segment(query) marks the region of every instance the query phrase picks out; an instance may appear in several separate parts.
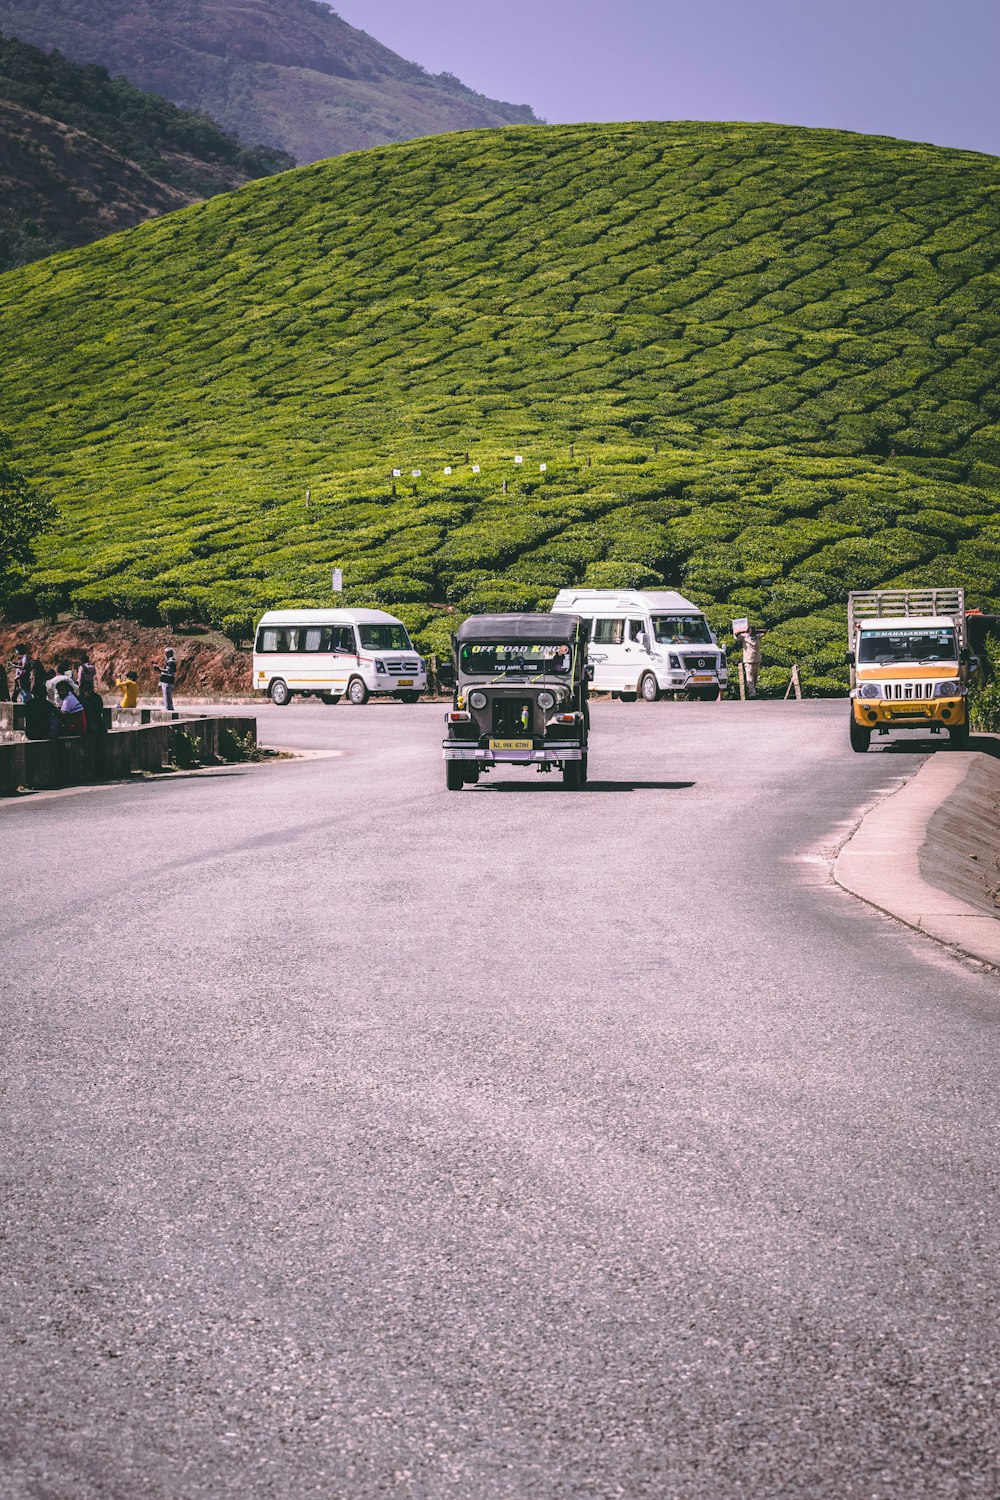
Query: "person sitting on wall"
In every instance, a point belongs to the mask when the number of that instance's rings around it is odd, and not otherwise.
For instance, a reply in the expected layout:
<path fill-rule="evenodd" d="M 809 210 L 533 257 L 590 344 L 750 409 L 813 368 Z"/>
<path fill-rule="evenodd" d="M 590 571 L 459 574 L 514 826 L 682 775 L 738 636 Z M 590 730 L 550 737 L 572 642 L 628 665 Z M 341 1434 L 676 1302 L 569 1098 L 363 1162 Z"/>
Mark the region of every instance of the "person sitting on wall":
<path fill-rule="evenodd" d="M 133 670 L 125 673 L 124 679 L 116 679 L 115 686 L 121 693 L 120 708 L 125 709 L 135 709 L 137 705 L 138 689 L 137 675 Z"/>
<path fill-rule="evenodd" d="M 58 663 L 56 673 L 46 682 L 46 689 L 50 702 L 58 709 L 59 705 L 57 688 L 60 683 L 64 683 L 75 695 L 76 685 L 71 674 L 71 662 L 63 660 Z"/>
<path fill-rule="evenodd" d="M 29 740 L 44 740 L 53 737 L 59 721 L 46 693 L 47 670 L 40 661 L 33 661 L 30 666 L 29 687 L 24 715 L 24 728 L 26 736 Z"/>
<path fill-rule="evenodd" d="M 87 723 L 84 708 L 69 684 L 63 680 L 57 680 L 56 687 L 59 715 L 59 734 L 65 736 L 80 736 L 87 732 Z"/>
<path fill-rule="evenodd" d="M 88 735 L 104 735 L 107 731 L 104 701 L 101 695 L 97 692 L 95 687 L 81 689 L 78 695 L 85 714 L 86 724 L 86 731 Z"/>

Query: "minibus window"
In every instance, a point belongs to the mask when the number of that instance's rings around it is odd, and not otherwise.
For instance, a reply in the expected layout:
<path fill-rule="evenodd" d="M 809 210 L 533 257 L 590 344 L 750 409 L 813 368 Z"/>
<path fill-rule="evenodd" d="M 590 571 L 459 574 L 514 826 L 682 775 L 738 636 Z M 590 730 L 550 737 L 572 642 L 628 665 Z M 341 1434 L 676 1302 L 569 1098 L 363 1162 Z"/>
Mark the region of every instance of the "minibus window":
<path fill-rule="evenodd" d="M 598 619 L 594 621 L 593 641 L 598 644 L 621 644 L 624 636 L 624 621 L 620 619 Z"/>
<path fill-rule="evenodd" d="M 277 630 L 273 628 L 261 628 L 258 633 L 256 649 L 259 653 L 268 653 L 277 651 Z"/>
<path fill-rule="evenodd" d="M 333 627 L 327 626 L 323 627 L 310 627 L 305 630 L 305 637 L 304 644 L 302 649 L 307 652 L 329 652 L 332 648 L 332 641 L 335 631 Z"/>
<path fill-rule="evenodd" d="M 629 621 L 629 636 L 631 640 L 639 642 L 644 632 L 644 621 L 640 619 L 633 619 Z"/>
<path fill-rule="evenodd" d="M 405 627 L 401 624 L 361 624 L 358 628 L 362 648 L 366 650 L 392 651 L 409 650 L 413 649 Z"/>
<path fill-rule="evenodd" d="M 339 653 L 356 654 L 353 627 L 349 626 L 341 626 L 333 629 L 332 650 Z"/>

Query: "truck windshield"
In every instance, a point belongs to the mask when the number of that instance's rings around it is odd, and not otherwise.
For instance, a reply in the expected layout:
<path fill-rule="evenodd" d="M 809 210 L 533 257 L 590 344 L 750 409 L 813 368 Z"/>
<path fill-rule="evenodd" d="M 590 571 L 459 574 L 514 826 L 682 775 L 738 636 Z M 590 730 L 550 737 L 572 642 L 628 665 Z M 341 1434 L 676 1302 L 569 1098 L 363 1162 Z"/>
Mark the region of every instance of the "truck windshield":
<path fill-rule="evenodd" d="M 521 641 L 512 643 L 467 643 L 462 645 L 460 652 L 460 669 L 463 675 L 496 677 L 509 676 L 521 677 L 551 673 L 562 675 L 569 673 L 571 665 L 571 651 L 569 645 Z"/>
<path fill-rule="evenodd" d="M 693 616 L 653 616 L 652 621 L 654 635 L 657 642 L 663 644 L 713 644 L 707 620 L 702 615 Z"/>
<path fill-rule="evenodd" d="M 919 662 L 958 661 L 958 650 L 954 629 L 931 630 L 916 628 L 902 628 L 889 631 L 861 631 L 857 664 L 882 664 L 896 662 Z"/>
<path fill-rule="evenodd" d="M 400 623 L 380 624 L 359 624 L 358 629 L 362 648 L 368 650 L 413 650 L 406 628 Z"/>

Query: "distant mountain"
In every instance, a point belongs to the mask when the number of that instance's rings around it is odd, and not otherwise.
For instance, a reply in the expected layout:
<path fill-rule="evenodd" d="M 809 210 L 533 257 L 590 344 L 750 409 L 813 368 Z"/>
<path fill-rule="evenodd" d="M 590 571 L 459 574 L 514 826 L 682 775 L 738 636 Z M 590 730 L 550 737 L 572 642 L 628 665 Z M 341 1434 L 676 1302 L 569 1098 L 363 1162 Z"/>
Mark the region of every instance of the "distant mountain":
<path fill-rule="evenodd" d="M 0 0 L 0 29 L 42 48 L 56 47 L 75 61 L 96 63 L 187 108 L 201 109 L 245 140 L 263 141 L 306 163 L 361 148 L 454 130 L 537 122 L 530 107 L 499 102 L 475 93 L 449 74 L 429 75 L 418 64 L 407 62 L 315 0 Z"/>
<path fill-rule="evenodd" d="M 71 63 L 61 56 L 0 36 L 0 271 L 62 249 L 81 246 L 110 233 L 291 166 L 291 158 L 270 148 L 248 148 L 205 116 L 185 111 L 120 79 L 112 80 L 103 68 Z"/>

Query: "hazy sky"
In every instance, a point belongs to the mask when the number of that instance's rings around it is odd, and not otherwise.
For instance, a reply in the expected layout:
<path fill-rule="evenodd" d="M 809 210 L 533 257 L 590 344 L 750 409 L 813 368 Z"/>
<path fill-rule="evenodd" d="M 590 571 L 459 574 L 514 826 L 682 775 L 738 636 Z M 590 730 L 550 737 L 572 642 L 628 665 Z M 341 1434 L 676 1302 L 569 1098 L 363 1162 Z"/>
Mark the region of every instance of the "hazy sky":
<path fill-rule="evenodd" d="M 549 122 L 646 119 L 765 120 L 879 133 L 1000 154 L 1000 0 L 386 0 L 384 0 L 335 0 L 333 8 L 346 20 L 432 72 L 451 71 L 480 92 L 517 103 L 528 103 Z"/>

